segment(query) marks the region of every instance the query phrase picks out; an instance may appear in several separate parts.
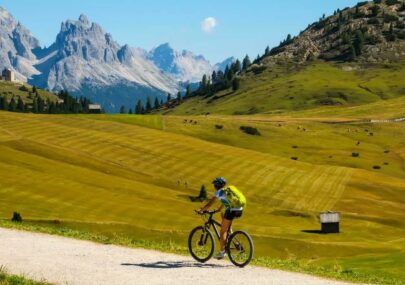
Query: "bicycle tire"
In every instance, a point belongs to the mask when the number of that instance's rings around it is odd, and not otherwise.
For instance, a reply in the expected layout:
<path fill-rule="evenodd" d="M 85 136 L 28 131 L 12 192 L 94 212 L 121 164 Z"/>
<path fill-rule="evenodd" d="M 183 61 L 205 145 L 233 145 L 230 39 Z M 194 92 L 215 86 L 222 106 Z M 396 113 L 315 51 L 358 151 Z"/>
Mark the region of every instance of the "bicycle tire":
<path fill-rule="evenodd" d="M 227 248 L 226 248 L 230 261 L 236 266 L 240 267 L 244 267 L 249 264 L 253 257 L 254 250 L 254 246 L 253 241 L 249 234 L 247 232 L 243 231 L 237 231 L 233 233 L 232 233 L 228 240 Z M 249 247 L 249 251 L 246 256 L 245 260 L 241 262 L 237 260 L 232 251 L 232 245 L 235 245 L 236 249 L 236 250 L 240 252 L 246 250 L 242 247 L 242 249 L 238 248 L 238 243 L 240 248 L 240 245 L 238 239 L 237 240 L 238 235 L 245 237 L 247 241 L 247 244 Z M 246 246 L 247 245 L 242 245 L 242 246 Z"/>
<path fill-rule="evenodd" d="M 212 233 L 207 229 L 201 226 L 198 226 L 191 231 L 188 240 L 188 245 L 189 251 L 193 258 L 199 262 L 204 263 L 209 260 L 213 256 L 215 247 L 215 240 Z M 199 246 L 199 244 L 193 244 L 193 238 L 195 234 L 200 234 L 200 238 L 199 242 L 203 243 L 205 245 L 209 239 L 210 243 L 211 241 L 211 248 L 207 251 L 207 255 L 203 257 L 198 256 L 196 255 L 194 246 Z M 200 240 L 203 239 L 202 241 Z"/>

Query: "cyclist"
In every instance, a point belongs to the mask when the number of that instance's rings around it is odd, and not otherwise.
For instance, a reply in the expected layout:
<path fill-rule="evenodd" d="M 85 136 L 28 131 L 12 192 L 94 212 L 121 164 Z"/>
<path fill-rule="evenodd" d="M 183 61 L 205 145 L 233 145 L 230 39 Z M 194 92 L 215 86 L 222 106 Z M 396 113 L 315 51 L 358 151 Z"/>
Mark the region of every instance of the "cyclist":
<path fill-rule="evenodd" d="M 218 177 L 212 182 L 216 191 L 214 197 L 203 207 L 199 211 L 200 214 L 208 210 L 218 199 L 222 204 L 216 211 L 221 211 L 225 206 L 225 212 L 222 216 L 222 221 L 220 235 L 220 252 L 214 257 L 217 259 L 222 259 L 226 256 L 225 245 L 226 243 L 228 230 L 231 225 L 234 218 L 238 218 L 242 216 L 243 208 L 246 204 L 246 200 L 242 193 L 233 186 L 226 187 L 227 182 L 224 178 Z"/>

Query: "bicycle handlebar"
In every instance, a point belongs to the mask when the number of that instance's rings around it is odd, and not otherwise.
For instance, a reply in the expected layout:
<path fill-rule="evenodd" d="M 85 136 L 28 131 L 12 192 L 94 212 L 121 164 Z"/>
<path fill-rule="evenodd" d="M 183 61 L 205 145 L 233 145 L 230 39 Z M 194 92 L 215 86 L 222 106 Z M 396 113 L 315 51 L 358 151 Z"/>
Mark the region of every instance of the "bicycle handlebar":
<path fill-rule="evenodd" d="M 210 214 L 214 214 L 220 211 L 217 210 L 210 210 L 212 211 L 207 210 L 200 212 L 198 210 L 194 210 L 197 214 L 201 215 Z"/>

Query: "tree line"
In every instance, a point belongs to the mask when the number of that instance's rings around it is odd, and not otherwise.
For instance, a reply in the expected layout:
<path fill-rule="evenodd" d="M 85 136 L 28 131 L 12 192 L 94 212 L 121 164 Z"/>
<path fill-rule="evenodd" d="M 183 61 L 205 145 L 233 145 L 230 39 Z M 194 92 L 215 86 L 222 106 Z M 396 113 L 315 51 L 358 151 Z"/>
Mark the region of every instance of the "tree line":
<path fill-rule="evenodd" d="M 18 90 L 29 93 L 27 97 L 31 102 L 24 101 L 21 96 L 15 95 L 11 92 L 0 94 L 0 110 L 15 112 L 28 112 L 42 114 L 68 114 L 89 113 L 89 108 L 90 100 L 84 97 L 77 98 L 70 95 L 67 91 L 63 90 L 56 94 L 58 98 L 57 102 L 48 98 L 44 98 L 39 94 L 38 90 L 34 85 L 31 90 L 27 86 L 22 86 Z"/>
<path fill-rule="evenodd" d="M 119 113 L 122 114 L 148 114 L 160 109 L 164 107 L 172 107 L 181 103 L 184 97 L 181 93 L 182 92 L 178 92 L 175 98 L 172 94 L 168 93 L 165 101 L 156 97 L 152 100 L 151 96 L 147 96 L 145 104 L 140 98 L 137 102 L 133 108 L 126 109 L 125 105 L 121 105 Z"/>

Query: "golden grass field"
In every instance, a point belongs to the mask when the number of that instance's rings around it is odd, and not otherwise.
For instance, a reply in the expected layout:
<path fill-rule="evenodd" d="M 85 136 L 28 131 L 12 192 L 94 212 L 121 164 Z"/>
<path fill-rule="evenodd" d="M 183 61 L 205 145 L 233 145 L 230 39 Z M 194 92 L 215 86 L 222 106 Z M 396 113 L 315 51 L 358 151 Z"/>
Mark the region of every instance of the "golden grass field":
<path fill-rule="evenodd" d="M 328 109 L 312 117 L 304 113 L 290 113 L 283 116 L 193 116 L 79 115 L 41 115 L 0 112 L 0 218 L 10 218 L 14 210 L 20 212 L 24 219 L 48 221 L 59 220 L 63 226 L 108 235 L 119 234 L 130 238 L 154 241 L 169 241 L 184 246 L 190 230 L 202 221 L 192 213 L 200 204 L 191 202 L 188 196 L 197 196 L 201 185 L 205 184 L 211 193 L 210 181 L 216 176 L 224 176 L 246 194 L 248 202 L 244 217 L 236 222 L 235 227 L 249 231 L 254 239 L 257 257 L 303 260 L 308 263 L 342 268 L 343 271 L 368 277 L 381 283 L 400 284 L 405 278 L 403 270 L 405 263 L 405 132 L 404 123 L 367 124 L 361 123 L 347 125 L 322 123 L 326 120 L 335 120 Z M 325 210 L 340 211 L 343 216 L 341 233 L 336 235 L 323 235 L 312 232 L 321 229 L 316 215 Z M 262 136 L 250 136 L 238 130 L 241 125 L 256 126 Z M 351 119 L 355 118 L 350 111 L 343 110 Z M 361 153 L 358 158 L 351 157 L 352 152 Z M 223 130 L 216 129 L 215 124 L 223 125 Z M 377 164 L 381 169 L 372 169 Z"/>

